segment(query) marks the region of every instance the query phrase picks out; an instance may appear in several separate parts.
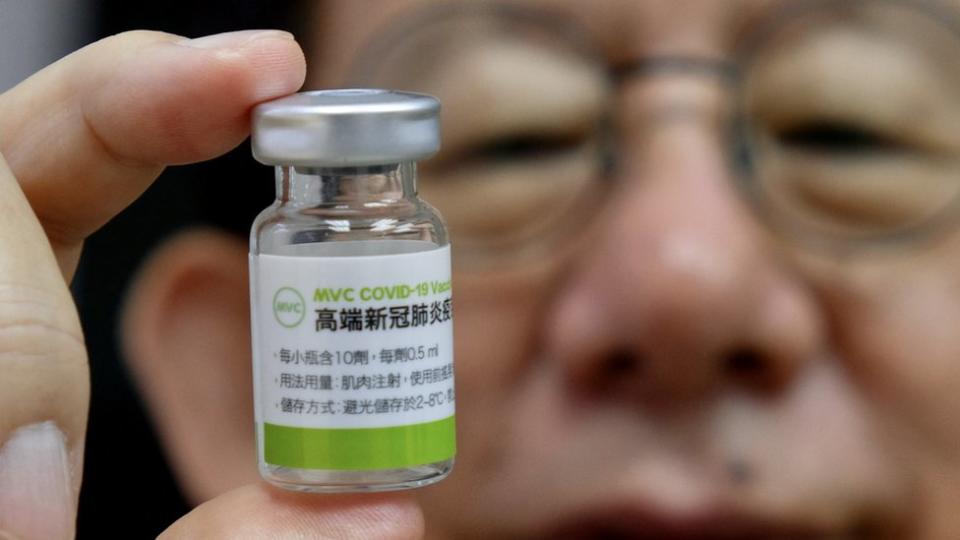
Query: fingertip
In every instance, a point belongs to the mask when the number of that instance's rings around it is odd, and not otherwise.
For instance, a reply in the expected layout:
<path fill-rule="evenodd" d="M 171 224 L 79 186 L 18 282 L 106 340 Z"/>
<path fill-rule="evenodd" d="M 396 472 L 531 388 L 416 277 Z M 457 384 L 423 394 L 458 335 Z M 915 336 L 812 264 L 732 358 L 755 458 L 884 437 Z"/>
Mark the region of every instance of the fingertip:
<path fill-rule="evenodd" d="M 223 33 L 175 42 L 177 45 L 206 50 L 224 64 L 225 69 L 241 69 L 247 71 L 249 90 L 249 99 L 256 102 L 289 94 L 299 89 L 305 80 L 306 67 L 304 54 L 293 34 L 285 31 L 269 30 L 249 30 Z M 243 66 L 232 65 L 235 60 L 240 60 Z"/>
<path fill-rule="evenodd" d="M 290 33 L 277 33 L 249 42 L 245 49 L 251 70 L 256 80 L 252 87 L 251 100 L 256 103 L 296 92 L 304 85 L 306 74 L 306 62 L 303 50 Z"/>
<path fill-rule="evenodd" d="M 249 111 L 258 102 L 293 93 L 303 85 L 306 69 L 303 51 L 290 33 L 269 30 L 233 32 L 191 40 L 180 38 L 156 39 L 119 63 L 111 75 L 98 82 L 101 91 L 88 93 L 92 97 L 83 107 L 88 122 L 114 155 L 136 162 L 154 164 L 182 164 L 213 158 L 233 148 L 245 138 L 249 130 Z"/>

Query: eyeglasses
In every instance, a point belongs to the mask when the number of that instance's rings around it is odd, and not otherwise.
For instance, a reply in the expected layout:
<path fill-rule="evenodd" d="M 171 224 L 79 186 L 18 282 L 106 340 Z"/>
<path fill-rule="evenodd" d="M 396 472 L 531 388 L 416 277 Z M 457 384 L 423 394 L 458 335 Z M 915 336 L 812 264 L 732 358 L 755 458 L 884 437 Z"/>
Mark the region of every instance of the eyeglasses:
<path fill-rule="evenodd" d="M 960 20 L 956 13 L 933 2 L 881 0 L 822 0 L 790 3 L 774 14 L 741 46 L 737 112 L 732 137 L 741 168 L 739 176 L 749 200 L 770 225 L 805 243 L 847 252 L 916 241 L 946 230 L 960 214 Z"/>
<path fill-rule="evenodd" d="M 797 241 L 833 247 L 870 246 L 932 234 L 959 215 L 960 197 L 960 26 L 954 12 L 934 4 L 893 0 L 802 0 L 783 2 L 743 36 L 731 63 L 687 58 L 652 59 L 629 67 L 631 77 L 662 69 L 715 72 L 730 84 L 733 115 L 728 139 L 740 189 L 766 223 Z M 586 227 L 602 212 L 615 177 L 616 151 L 614 97 L 623 69 L 610 67 L 587 32 L 560 14 L 509 4 L 461 2 L 420 10 L 380 34 L 358 56 L 347 83 L 433 93 L 443 101 L 444 150 L 421 168 L 420 191 L 443 211 L 450 225 L 457 260 L 471 265 L 522 259 L 549 250 Z"/>

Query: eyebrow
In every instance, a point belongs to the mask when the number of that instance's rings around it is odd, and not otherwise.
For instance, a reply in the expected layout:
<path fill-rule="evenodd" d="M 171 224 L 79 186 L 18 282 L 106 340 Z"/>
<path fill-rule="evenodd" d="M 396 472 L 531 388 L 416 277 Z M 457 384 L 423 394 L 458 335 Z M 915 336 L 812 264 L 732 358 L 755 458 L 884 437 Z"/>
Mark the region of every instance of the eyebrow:
<path fill-rule="evenodd" d="M 485 3 L 476 3 L 469 1 L 452 1 L 448 3 L 435 4 L 411 9 L 401 23 L 390 26 L 385 32 L 387 38 L 381 37 L 364 45 L 352 64 L 349 80 L 364 80 L 370 76 L 364 73 L 364 66 L 377 63 L 368 59 L 378 58 L 385 54 L 384 43 L 391 44 L 402 36 L 415 33 L 423 28 L 429 28 L 450 19 L 474 16 L 491 16 L 510 22 L 528 24 L 547 29 L 571 43 L 587 57 L 603 65 L 613 83 L 621 83 L 633 78 L 648 77 L 670 74 L 707 76 L 726 82 L 734 82 L 739 76 L 738 62 L 720 57 L 685 55 L 663 55 L 645 56 L 611 64 L 604 61 L 602 53 L 596 47 L 599 40 L 567 13 L 547 8 L 512 4 L 500 1 Z M 750 18 L 753 22 L 774 9 L 758 9 Z"/>

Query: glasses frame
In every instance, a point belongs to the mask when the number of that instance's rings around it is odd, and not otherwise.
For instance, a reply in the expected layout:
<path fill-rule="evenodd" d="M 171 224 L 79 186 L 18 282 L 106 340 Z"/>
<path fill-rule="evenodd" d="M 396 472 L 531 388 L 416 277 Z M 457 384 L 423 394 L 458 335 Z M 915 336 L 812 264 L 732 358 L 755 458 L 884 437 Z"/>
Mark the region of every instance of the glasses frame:
<path fill-rule="evenodd" d="M 851 238 L 840 238 L 836 235 L 825 234 L 791 220 L 780 219 L 766 201 L 757 173 L 756 161 L 758 152 L 746 103 L 745 76 L 767 44 L 773 42 L 782 32 L 783 28 L 811 14 L 823 13 L 842 8 L 847 10 L 866 5 L 884 5 L 910 10 L 941 26 L 955 38 L 960 52 L 960 12 L 937 1 L 905 0 L 789 0 L 767 13 L 753 28 L 739 44 L 735 52 L 737 75 L 731 79 L 735 82 L 733 110 L 729 136 L 731 164 L 739 191 L 757 218 L 774 233 L 812 250 L 845 256 L 895 250 L 899 251 L 908 246 L 920 246 L 937 240 L 960 225 L 960 188 L 954 199 L 929 218 L 914 224 Z"/>

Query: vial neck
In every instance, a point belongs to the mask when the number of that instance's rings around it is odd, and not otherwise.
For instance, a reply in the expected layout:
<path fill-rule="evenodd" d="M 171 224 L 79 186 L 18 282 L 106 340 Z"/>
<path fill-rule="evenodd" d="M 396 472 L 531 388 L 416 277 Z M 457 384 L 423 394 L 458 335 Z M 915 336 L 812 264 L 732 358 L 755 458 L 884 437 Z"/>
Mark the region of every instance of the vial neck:
<path fill-rule="evenodd" d="M 277 198 L 284 204 L 317 206 L 315 205 L 360 206 L 370 203 L 385 203 L 416 197 L 415 163 L 408 162 L 398 164 L 356 167 L 315 168 L 311 167 L 277 167 Z"/>

